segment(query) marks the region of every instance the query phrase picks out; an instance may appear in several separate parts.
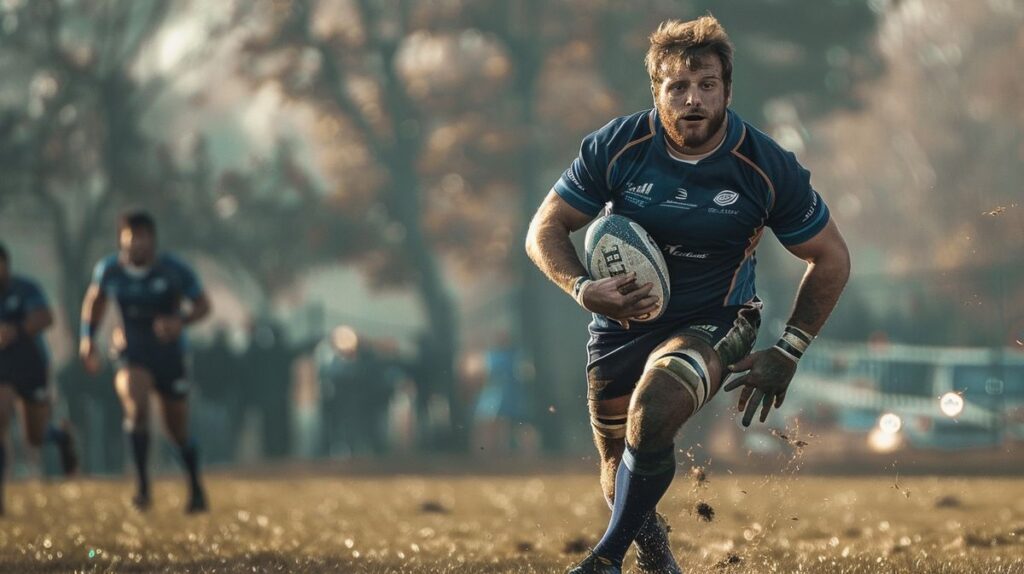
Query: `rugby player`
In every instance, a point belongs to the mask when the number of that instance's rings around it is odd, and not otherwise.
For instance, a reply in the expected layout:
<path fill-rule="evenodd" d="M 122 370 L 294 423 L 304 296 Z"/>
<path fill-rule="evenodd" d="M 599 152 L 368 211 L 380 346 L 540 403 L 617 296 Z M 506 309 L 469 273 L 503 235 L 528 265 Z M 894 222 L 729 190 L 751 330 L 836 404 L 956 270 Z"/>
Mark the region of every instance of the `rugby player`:
<path fill-rule="evenodd" d="M 6 463 L 6 434 L 16 403 L 20 403 L 26 440 L 31 447 L 38 448 L 45 442 L 51 442 L 59 448 L 61 463 L 65 474 L 73 474 L 77 469 L 78 462 L 71 436 L 66 424 L 59 428 L 50 422 L 51 398 L 48 387 L 49 357 L 42 333 L 53 324 L 53 316 L 46 298 L 39 286 L 30 278 L 11 274 L 9 251 L 0 243 L 0 516 L 4 511 L 3 485 Z"/>
<path fill-rule="evenodd" d="M 123 323 L 123 344 L 116 345 L 118 353 L 115 387 L 124 411 L 124 426 L 137 472 L 137 490 L 132 503 L 142 511 L 151 506 L 151 493 L 147 465 L 149 446 L 149 399 L 152 390 L 158 396 L 167 433 L 178 449 L 187 474 L 190 494 L 185 512 L 201 512 L 207 509 L 206 497 L 200 480 L 198 446 L 188 430 L 188 394 L 190 386 L 186 374 L 184 360 L 185 340 L 183 328 L 207 316 L 211 305 L 194 271 L 184 262 L 168 253 L 158 253 L 155 221 L 149 214 L 141 211 L 131 211 L 122 215 L 118 222 L 119 252 L 106 257 L 97 264 L 83 303 L 79 355 L 89 373 L 97 373 L 100 367 L 95 341 L 97 328 L 101 321 L 109 298 L 117 300 Z"/>
<path fill-rule="evenodd" d="M 531 258 L 551 280 L 593 313 L 588 346 L 588 397 L 595 442 L 601 456 L 601 485 L 613 512 L 604 536 L 590 554 L 568 572 L 618 574 L 627 548 L 636 541 L 639 572 L 681 573 L 670 551 L 664 521 L 654 510 L 675 474 L 674 438 L 679 428 L 717 392 L 726 374 L 738 374 L 724 386 L 727 391 L 741 388 L 738 404 L 747 427 L 758 409 L 763 423 L 772 407 L 781 407 L 799 359 L 831 313 L 848 278 L 850 262 L 847 247 L 823 200 L 810 184 L 810 176 L 793 155 L 731 111 L 733 48 L 724 28 L 710 15 L 688 22 L 667 20 L 652 34 L 646 60 L 655 108 L 618 118 L 584 138 L 578 157 L 557 181 L 532 220 L 525 247 Z M 591 281 L 568 237 L 604 210 L 626 216 L 645 228 L 664 252 L 672 292 L 663 315 L 649 323 L 632 320 L 658 308 L 650 284 L 638 285 L 633 274 Z M 755 250 L 766 228 L 807 267 L 785 329 L 775 346 L 750 354 L 760 323 L 761 303 L 754 288 Z"/>

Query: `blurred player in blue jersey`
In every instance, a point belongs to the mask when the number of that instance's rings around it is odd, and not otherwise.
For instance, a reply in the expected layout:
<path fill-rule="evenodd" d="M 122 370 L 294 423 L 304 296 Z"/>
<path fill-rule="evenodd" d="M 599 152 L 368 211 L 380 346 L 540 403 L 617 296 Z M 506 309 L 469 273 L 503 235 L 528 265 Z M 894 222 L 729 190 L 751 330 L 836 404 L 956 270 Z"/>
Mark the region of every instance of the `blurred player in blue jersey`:
<path fill-rule="evenodd" d="M 606 533 L 592 552 L 569 572 L 618 574 L 628 546 L 635 541 L 640 572 L 680 573 L 671 552 L 662 520 L 654 511 L 675 474 L 674 437 L 683 424 L 717 392 L 727 374 L 737 373 L 724 390 L 742 389 L 738 405 L 748 426 L 759 407 L 762 423 L 772 407 L 780 407 L 799 360 L 832 311 L 849 276 L 849 252 L 824 202 L 810 184 L 810 175 L 790 153 L 731 111 L 733 48 L 724 28 L 711 16 L 688 22 L 665 21 L 652 36 L 646 62 L 655 108 L 615 119 L 583 140 L 579 155 L 543 202 L 529 227 L 527 253 L 548 277 L 594 314 L 590 327 L 588 378 L 591 421 L 601 460 L 601 484 L 613 511 Z M 583 227 L 604 210 L 630 217 L 646 229 L 662 249 L 670 272 L 671 294 L 664 315 L 649 323 L 632 320 L 657 308 L 650 284 L 637 285 L 633 275 L 591 281 L 568 235 Z M 787 326 L 774 347 L 750 354 L 760 323 L 760 302 L 754 289 L 755 250 L 767 226 L 789 251 L 808 264 Z"/>
<path fill-rule="evenodd" d="M 132 503 L 144 511 L 151 505 L 151 493 L 147 467 L 149 444 L 149 400 L 151 391 L 156 391 L 169 437 L 179 449 L 182 462 L 188 474 L 190 494 L 186 512 L 201 512 L 207 509 L 206 497 L 200 481 L 197 444 L 188 431 L 188 393 L 190 387 L 185 370 L 184 357 L 185 345 L 184 328 L 206 316 L 210 309 L 210 304 L 194 271 L 184 262 L 170 254 L 157 252 L 156 224 L 148 213 L 136 211 L 121 215 L 118 224 L 119 252 L 106 257 L 97 264 L 83 304 L 79 354 L 88 371 L 95 373 L 100 367 L 95 341 L 96 330 L 103 316 L 109 298 L 117 301 L 123 324 L 123 345 L 119 343 L 115 387 L 124 410 L 124 426 L 137 471 L 137 491 Z"/>
<path fill-rule="evenodd" d="M 59 428 L 50 423 L 51 398 L 48 386 L 49 364 L 48 351 L 41 334 L 53 324 L 53 316 L 43 292 L 34 281 L 11 273 L 9 251 L 0 243 L 0 515 L 4 513 L 3 483 L 6 464 L 6 435 L 16 402 L 20 401 L 25 434 L 28 444 L 37 449 L 45 442 L 53 442 L 60 449 L 61 461 L 65 474 L 73 474 L 78 464 L 71 436 L 66 426 Z"/>

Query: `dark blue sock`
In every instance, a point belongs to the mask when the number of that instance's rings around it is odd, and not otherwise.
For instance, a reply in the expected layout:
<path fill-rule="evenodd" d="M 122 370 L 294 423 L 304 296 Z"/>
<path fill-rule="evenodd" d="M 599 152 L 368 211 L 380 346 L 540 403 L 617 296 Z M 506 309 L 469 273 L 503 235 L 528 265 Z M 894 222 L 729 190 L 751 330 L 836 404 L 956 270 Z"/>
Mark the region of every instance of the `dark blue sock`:
<path fill-rule="evenodd" d="M 658 525 L 655 515 L 655 511 L 652 510 L 638 532 L 635 541 L 638 547 L 648 549 L 652 551 L 660 550 L 660 547 L 667 542 L 664 532 Z M 614 511 L 614 505 L 612 501 L 606 498 L 606 502 L 610 509 Z"/>
<path fill-rule="evenodd" d="M 67 443 L 69 436 L 67 431 L 58 427 L 51 423 L 47 427 L 44 439 L 47 442 L 51 442 L 55 444 L 62 445 Z"/>
<path fill-rule="evenodd" d="M 184 445 L 180 447 L 180 454 L 184 465 L 189 477 L 190 483 L 194 489 L 199 486 L 199 456 L 197 443 L 194 438 L 190 438 Z"/>
<path fill-rule="evenodd" d="M 658 502 L 667 490 L 674 476 L 675 470 L 674 446 L 655 452 L 638 452 L 627 443 L 616 477 L 616 495 L 611 520 L 604 536 L 594 549 L 595 553 L 614 562 L 620 566 L 628 548 L 652 513 Z"/>
<path fill-rule="evenodd" d="M 140 494 L 149 494 L 150 490 L 150 486 L 148 472 L 148 457 L 150 442 L 148 432 L 135 430 L 127 433 L 131 447 L 132 454 L 137 473 L 138 489 Z"/>

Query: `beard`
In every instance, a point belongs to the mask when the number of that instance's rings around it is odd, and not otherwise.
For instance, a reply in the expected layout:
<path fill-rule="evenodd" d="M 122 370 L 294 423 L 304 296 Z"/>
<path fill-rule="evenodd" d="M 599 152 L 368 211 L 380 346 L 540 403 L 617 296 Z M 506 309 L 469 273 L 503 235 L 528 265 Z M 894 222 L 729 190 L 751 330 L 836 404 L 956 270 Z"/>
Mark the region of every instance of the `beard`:
<path fill-rule="evenodd" d="M 708 143 L 714 135 L 718 133 L 726 119 L 726 107 L 713 115 L 708 115 L 706 110 L 699 114 L 704 118 L 695 125 L 683 118 L 694 112 L 682 112 L 666 109 L 659 103 L 657 107 L 661 122 L 671 142 L 682 151 L 698 149 Z"/>

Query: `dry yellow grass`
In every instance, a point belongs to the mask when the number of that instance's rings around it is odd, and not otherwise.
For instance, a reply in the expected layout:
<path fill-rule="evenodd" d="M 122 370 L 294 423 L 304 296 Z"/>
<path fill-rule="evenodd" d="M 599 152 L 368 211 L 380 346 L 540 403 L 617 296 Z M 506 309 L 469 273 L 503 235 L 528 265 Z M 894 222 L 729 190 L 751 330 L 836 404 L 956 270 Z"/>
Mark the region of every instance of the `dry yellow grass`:
<path fill-rule="evenodd" d="M 579 556 L 579 549 L 596 542 L 609 516 L 593 476 L 548 474 L 529 477 L 309 477 L 248 480 L 239 476 L 215 476 L 208 481 L 214 511 L 198 517 L 183 516 L 183 484 L 169 479 L 157 483 L 155 509 L 143 516 L 129 508 L 129 482 L 84 480 L 62 484 L 17 483 L 8 485 L 6 517 L 0 518 L 0 572 L 155 572 L 557 573 Z M 1012 479 L 962 478 L 902 478 L 897 486 L 892 478 L 835 478 L 710 474 L 703 483 L 681 471 L 661 508 L 674 528 L 671 537 L 677 556 L 689 573 L 892 573 L 1024 573 L 1024 482 Z M 715 510 L 713 521 L 702 520 L 695 510 L 701 501 Z"/>

